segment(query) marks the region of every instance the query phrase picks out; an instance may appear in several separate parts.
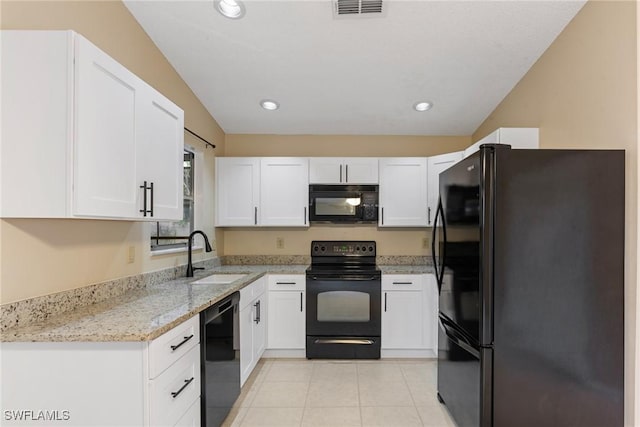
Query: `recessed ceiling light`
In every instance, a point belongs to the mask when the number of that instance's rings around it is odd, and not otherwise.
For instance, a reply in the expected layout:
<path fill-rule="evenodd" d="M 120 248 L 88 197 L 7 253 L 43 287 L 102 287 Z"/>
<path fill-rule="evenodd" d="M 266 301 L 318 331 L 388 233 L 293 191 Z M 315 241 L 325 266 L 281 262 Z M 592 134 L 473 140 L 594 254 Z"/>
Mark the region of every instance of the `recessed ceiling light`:
<path fill-rule="evenodd" d="M 428 110 L 432 108 L 433 104 L 430 102 L 417 102 L 413 107 L 416 111 L 423 112 Z"/>
<path fill-rule="evenodd" d="M 226 17 L 233 19 L 238 19 L 244 16 L 245 10 L 243 4 L 238 0 L 219 0 L 214 2 L 216 8 L 220 13 Z"/>
<path fill-rule="evenodd" d="M 279 104 L 275 101 L 271 100 L 261 100 L 260 103 L 261 107 L 265 109 L 266 110 L 271 110 L 269 111 L 276 110 L 279 108 Z"/>

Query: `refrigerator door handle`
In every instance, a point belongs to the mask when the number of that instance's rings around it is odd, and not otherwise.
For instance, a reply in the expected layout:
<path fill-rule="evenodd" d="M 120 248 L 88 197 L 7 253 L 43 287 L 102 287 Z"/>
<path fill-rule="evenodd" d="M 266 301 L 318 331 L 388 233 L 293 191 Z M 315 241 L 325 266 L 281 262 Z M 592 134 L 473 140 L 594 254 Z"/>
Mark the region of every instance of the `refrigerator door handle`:
<path fill-rule="evenodd" d="M 432 232 L 432 256 L 436 279 L 438 286 L 438 291 L 440 291 L 444 274 L 444 270 L 446 251 L 446 228 L 444 218 L 444 211 L 442 205 L 442 200 L 440 196 L 438 200 L 438 205 L 436 210 Z M 436 255 L 436 239 L 438 220 L 440 216 L 442 219 L 442 226 L 441 224 L 443 241 L 441 257 L 441 267 L 439 270 Z"/>
<path fill-rule="evenodd" d="M 457 345 L 473 355 L 479 359 L 480 358 L 480 354 L 479 350 L 469 343 L 467 339 L 463 335 L 458 333 L 453 329 L 448 328 L 445 324 L 442 318 L 439 318 L 439 325 L 448 338 Z"/>

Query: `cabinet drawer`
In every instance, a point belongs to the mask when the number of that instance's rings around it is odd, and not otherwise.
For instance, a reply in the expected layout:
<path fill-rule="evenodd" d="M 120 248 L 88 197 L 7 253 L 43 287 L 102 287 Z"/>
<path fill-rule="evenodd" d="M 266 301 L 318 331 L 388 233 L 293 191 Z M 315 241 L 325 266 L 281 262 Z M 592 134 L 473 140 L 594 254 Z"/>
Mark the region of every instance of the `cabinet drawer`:
<path fill-rule="evenodd" d="M 155 378 L 182 356 L 199 343 L 199 315 L 196 315 L 157 338 L 150 342 L 149 347 L 149 378 Z"/>
<path fill-rule="evenodd" d="M 304 291 L 306 287 L 306 279 L 305 275 L 268 275 L 268 289 L 271 291 Z"/>
<path fill-rule="evenodd" d="M 423 290 L 425 279 L 425 275 L 421 274 L 391 274 L 382 276 L 382 291 L 405 290 Z"/>
<path fill-rule="evenodd" d="M 149 392 L 150 426 L 174 426 L 187 411 L 200 395 L 201 384 L 200 377 L 200 347 L 195 345 L 185 356 L 181 358 L 168 369 L 155 379 L 149 381 Z"/>
<path fill-rule="evenodd" d="M 243 309 L 261 295 L 264 294 L 266 287 L 266 277 L 263 276 L 244 288 L 240 289 L 240 300 L 239 309 L 242 310 Z"/>
<path fill-rule="evenodd" d="M 187 411 L 178 421 L 173 427 L 201 427 L 201 420 L 200 399 L 198 398 Z"/>

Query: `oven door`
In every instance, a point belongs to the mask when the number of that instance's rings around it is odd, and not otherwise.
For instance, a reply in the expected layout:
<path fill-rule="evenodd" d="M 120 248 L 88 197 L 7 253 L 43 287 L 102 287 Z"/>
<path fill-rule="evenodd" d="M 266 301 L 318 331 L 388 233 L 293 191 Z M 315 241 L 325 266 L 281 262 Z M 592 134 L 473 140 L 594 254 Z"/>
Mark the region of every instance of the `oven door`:
<path fill-rule="evenodd" d="M 376 274 L 360 274 L 336 275 L 308 273 L 306 290 L 307 300 L 307 312 L 306 323 L 307 335 L 324 336 L 379 337 L 381 328 L 381 283 L 380 276 Z"/>

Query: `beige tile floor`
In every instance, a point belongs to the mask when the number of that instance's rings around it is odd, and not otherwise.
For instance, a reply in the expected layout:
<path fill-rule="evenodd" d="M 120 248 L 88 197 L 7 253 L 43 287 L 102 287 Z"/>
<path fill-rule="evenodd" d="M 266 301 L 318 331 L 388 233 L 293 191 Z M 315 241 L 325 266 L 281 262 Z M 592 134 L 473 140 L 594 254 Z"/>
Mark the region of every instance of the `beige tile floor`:
<path fill-rule="evenodd" d="M 444 407 L 438 403 L 436 396 L 436 362 L 431 360 L 387 360 L 371 361 L 335 360 L 263 359 L 243 388 L 236 405 L 224 423 L 224 427 L 275 426 L 396 426 L 400 427 L 411 426 L 455 427 Z"/>

